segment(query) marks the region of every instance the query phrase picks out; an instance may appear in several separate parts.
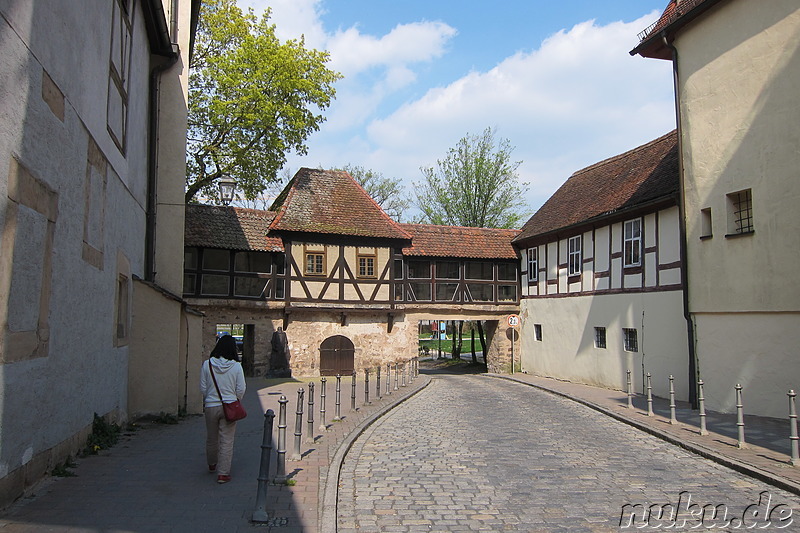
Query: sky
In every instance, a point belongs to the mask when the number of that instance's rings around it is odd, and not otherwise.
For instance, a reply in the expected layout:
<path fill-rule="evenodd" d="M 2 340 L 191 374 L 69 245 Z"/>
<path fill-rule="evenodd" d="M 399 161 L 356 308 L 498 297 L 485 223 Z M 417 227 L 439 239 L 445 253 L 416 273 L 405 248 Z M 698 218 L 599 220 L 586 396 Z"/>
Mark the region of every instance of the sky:
<path fill-rule="evenodd" d="M 302 167 L 340 168 L 348 164 L 363 167 L 402 180 L 410 197 L 423 178 L 420 167 L 434 167 L 461 138 L 494 128 L 496 139 L 507 139 L 513 148 L 512 161 L 521 161 L 517 174 L 528 189 L 524 199 L 528 214 L 533 214 L 573 172 L 651 141 L 675 128 L 675 118 L 671 62 L 628 55 L 638 43 L 637 34 L 656 21 L 668 0 L 237 0 L 240 7 L 262 14 L 269 5 L 279 39 L 304 38 L 307 47 L 330 52 L 329 66 L 345 77 L 335 85 L 336 99 L 324 113 L 327 119 L 307 140 L 308 155 L 289 154 L 287 166 L 292 174 Z"/>

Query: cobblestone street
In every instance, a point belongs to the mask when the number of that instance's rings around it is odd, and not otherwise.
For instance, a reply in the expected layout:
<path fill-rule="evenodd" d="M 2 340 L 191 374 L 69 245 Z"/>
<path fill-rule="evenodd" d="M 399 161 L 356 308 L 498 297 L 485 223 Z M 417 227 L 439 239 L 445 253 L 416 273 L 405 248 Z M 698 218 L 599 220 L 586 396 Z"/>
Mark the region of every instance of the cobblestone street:
<path fill-rule="evenodd" d="M 619 531 L 623 505 L 643 505 L 628 529 L 673 525 L 670 530 L 737 530 L 753 524 L 792 531 L 800 517 L 800 498 L 735 472 L 563 398 L 520 385 L 472 375 L 438 375 L 430 386 L 367 429 L 350 450 L 343 465 L 338 505 L 339 532 L 494 531 Z M 645 525 L 643 510 L 654 504 L 669 512 L 672 503 L 687 523 L 673 523 L 668 512 L 660 522 L 653 515 Z M 701 527 L 699 515 L 690 513 L 705 505 L 722 506 L 714 519 L 708 513 Z"/>

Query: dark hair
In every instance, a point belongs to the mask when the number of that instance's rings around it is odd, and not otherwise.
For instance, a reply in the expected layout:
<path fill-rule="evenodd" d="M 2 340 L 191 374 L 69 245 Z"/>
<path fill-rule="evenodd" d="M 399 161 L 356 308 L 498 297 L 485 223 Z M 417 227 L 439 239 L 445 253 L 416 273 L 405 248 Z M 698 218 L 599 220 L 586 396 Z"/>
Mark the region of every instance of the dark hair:
<path fill-rule="evenodd" d="M 238 361 L 238 352 L 235 339 L 230 335 L 224 335 L 220 337 L 211 353 L 211 357 L 221 357 L 229 360 Z"/>

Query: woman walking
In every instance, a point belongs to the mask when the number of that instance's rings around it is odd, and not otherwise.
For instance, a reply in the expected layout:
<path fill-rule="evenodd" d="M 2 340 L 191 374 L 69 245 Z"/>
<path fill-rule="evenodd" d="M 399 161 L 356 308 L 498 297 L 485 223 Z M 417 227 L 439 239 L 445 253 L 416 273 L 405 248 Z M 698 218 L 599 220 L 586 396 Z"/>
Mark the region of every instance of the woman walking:
<path fill-rule="evenodd" d="M 232 402 L 243 397 L 246 388 L 243 370 L 239 362 L 235 339 L 230 334 L 220 337 L 208 360 L 201 365 L 200 389 L 204 399 L 204 412 L 207 432 L 206 451 L 209 472 L 218 472 L 217 482 L 221 484 L 229 482 L 236 426 L 236 422 L 227 422 L 223 411 L 222 402 Z"/>

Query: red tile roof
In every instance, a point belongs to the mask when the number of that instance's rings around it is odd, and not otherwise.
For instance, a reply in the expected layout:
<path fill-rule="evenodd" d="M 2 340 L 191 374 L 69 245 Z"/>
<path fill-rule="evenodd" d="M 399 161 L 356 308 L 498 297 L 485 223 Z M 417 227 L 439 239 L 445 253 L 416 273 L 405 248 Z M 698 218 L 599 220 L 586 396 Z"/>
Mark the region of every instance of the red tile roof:
<path fill-rule="evenodd" d="M 279 212 L 269 228 L 273 231 L 286 231 L 408 240 L 410 236 L 404 231 L 398 223 L 391 219 L 353 178 L 347 172 L 301 168 L 271 207 Z"/>
<path fill-rule="evenodd" d="M 519 230 L 515 229 L 501 229 L 447 226 L 440 225 L 418 224 L 402 224 L 403 229 L 411 235 L 413 240 L 411 246 L 403 248 L 403 255 L 410 256 L 443 257 L 484 259 L 517 259 L 517 253 L 511 244 L 511 240 L 516 236 Z"/>
<path fill-rule="evenodd" d="M 284 250 L 281 238 L 267 236 L 268 227 L 275 217 L 276 212 L 234 207 L 224 207 L 201 205 L 186 205 L 185 246 L 193 246 L 236 250 L 269 251 L 281 252 Z"/>
<path fill-rule="evenodd" d="M 677 133 L 673 131 L 642 146 L 590 166 L 574 173 L 528 221 L 514 240 L 515 244 L 528 239 L 580 224 L 605 219 L 620 212 L 625 212 L 659 201 L 677 201 L 679 188 Z"/>
<path fill-rule="evenodd" d="M 658 20 L 639 34 L 640 42 L 629 54 L 633 55 L 640 54 L 644 57 L 672 60 L 672 51 L 664 44 L 661 33 L 666 31 L 668 41 L 672 42 L 674 33 L 680 28 L 687 24 L 722 0 L 671 0 Z"/>

